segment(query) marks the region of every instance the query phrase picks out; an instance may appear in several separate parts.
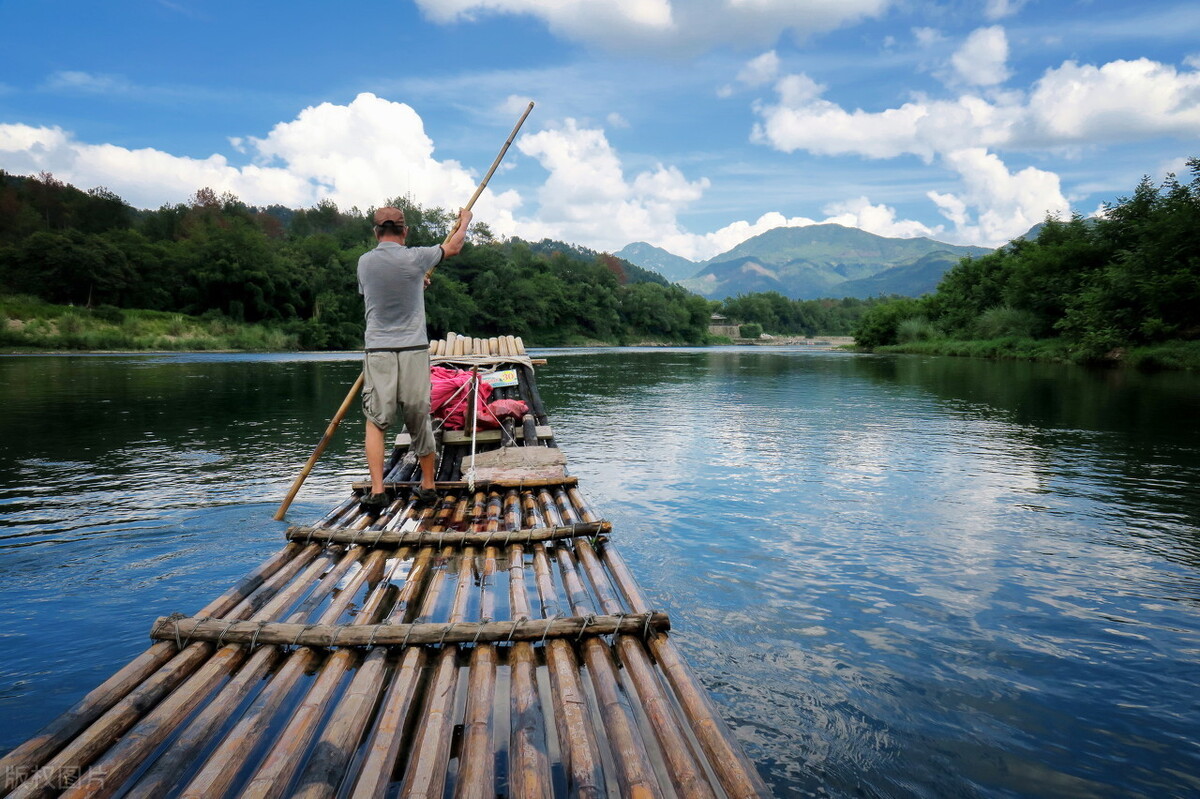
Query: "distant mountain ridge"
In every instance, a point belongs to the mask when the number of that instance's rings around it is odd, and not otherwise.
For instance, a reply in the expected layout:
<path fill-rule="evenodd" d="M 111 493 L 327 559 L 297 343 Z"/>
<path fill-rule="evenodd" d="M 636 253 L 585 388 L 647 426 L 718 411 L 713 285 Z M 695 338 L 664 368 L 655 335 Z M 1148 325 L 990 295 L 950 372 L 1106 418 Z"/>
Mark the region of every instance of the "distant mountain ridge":
<path fill-rule="evenodd" d="M 793 299 L 810 299 L 847 296 L 865 298 L 878 295 L 899 294 L 915 296 L 934 291 L 943 274 L 965 256 L 977 257 L 992 251 L 988 248 L 947 244 L 927 238 L 890 238 L 834 224 L 776 228 L 746 240 L 732 249 L 702 263 L 695 263 L 643 242 L 629 245 L 615 255 L 655 271 L 708 298 L 715 299 L 773 290 Z M 692 275 L 679 278 L 690 266 Z"/>
<path fill-rule="evenodd" d="M 697 272 L 701 265 L 695 262 L 644 242 L 638 242 L 628 245 L 613 255 L 643 268 L 654 270 L 674 283 L 691 277 Z"/>

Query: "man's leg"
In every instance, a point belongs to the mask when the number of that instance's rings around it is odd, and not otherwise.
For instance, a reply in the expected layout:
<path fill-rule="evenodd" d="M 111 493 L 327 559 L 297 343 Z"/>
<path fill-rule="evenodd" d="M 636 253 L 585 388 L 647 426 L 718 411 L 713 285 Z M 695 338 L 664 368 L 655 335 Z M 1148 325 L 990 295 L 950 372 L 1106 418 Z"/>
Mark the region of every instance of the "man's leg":
<path fill-rule="evenodd" d="M 383 477 L 385 440 L 385 431 L 369 419 L 366 423 L 365 452 L 371 483 L 371 494 L 382 494 L 385 490 Z"/>
<path fill-rule="evenodd" d="M 428 352 L 423 350 L 402 353 L 399 385 L 400 405 L 405 421 L 406 428 L 411 437 L 411 449 L 418 457 L 422 474 L 421 489 L 433 490 L 436 486 L 436 445 L 430 418 L 430 385 Z"/>
<path fill-rule="evenodd" d="M 365 499 L 375 499 L 367 504 L 377 508 L 385 493 L 384 482 L 385 437 L 387 428 L 397 411 L 395 391 L 390 387 L 394 385 L 398 370 L 395 354 L 388 352 L 373 352 L 365 354 L 364 367 L 363 410 L 366 419 L 364 448 L 372 487 Z"/>
<path fill-rule="evenodd" d="M 434 489 L 436 486 L 434 470 L 436 466 L 436 457 L 435 453 L 430 453 L 419 458 L 422 475 L 421 488 L 430 489 Z"/>

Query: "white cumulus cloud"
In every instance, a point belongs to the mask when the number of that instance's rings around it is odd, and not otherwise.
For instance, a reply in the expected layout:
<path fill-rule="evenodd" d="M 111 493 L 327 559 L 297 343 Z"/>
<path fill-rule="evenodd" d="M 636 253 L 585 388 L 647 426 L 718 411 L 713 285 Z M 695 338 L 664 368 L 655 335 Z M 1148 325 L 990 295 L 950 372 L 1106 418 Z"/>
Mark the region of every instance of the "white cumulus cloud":
<path fill-rule="evenodd" d="M 419 116 L 410 106 L 363 93 L 346 105 L 326 103 L 302 110 L 294 120 L 279 123 L 265 136 L 232 139 L 236 149 L 251 156 L 251 163 L 238 167 L 217 153 L 206 158 L 188 158 L 149 148 L 133 150 L 112 145 L 83 143 L 62 128 L 0 123 L 0 168 L 15 174 L 35 174 L 44 170 L 82 189 L 104 185 L 138 208 L 181 202 L 202 186 L 232 193 L 249 204 L 307 207 L 329 198 L 343 208 L 376 206 L 398 195 L 410 195 L 425 206 L 459 207 L 474 190 L 476 177 L 454 160 L 439 160 Z M 514 192 L 483 194 L 476 208 L 504 225 L 521 200 Z"/>
<path fill-rule="evenodd" d="M 913 154 L 930 163 L 941 161 L 957 173 L 963 190 L 929 193 L 943 215 L 956 225 L 951 240 L 992 245 L 1023 233 L 1049 211 L 1068 211 L 1057 176 L 1031 168 L 1010 175 L 996 153 L 1094 147 L 1161 136 L 1192 139 L 1200 128 L 1200 73 L 1144 59 L 1113 61 L 1100 66 L 1067 62 L 1044 73 L 1028 91 L 989 91 L 986 96 L 968 92 L 951 99 L 916 98 L 897 107 L 880 110 L 847 109 L 823 97 L 824 89 L 807 75 L 786 75 L 775 83 L 776 100 L 755 105 L 759 120 L 752 132 L 752 140 L 784 152 L 805 151 L 820 155 L 857 155 L 881 160 Z M 985 62 L 976 61 L 961 67 L 977 83 L 1000 77 L 998 72 L 969 72 Z M 998 56 L 990 61 L 993 69 L 1004 64 Z"/>
<path fill-rule="evenodd" d="M 969 148 L 946 154 L 943 161 L 960 175 L 963 189 L 959 194 L 929 192 L 929 196 L 945 217 L 954 223 L 956 238 L 961 241 L 992 246 L 998 246 L 1027 231 L 1049 215 L 1062 218 L 1069 214 L 1070 204 L 1062 193 L 1058 175 L 1031 167 L 1012 173 L 999 157 L 981 148 Z"/>
<path fill-rule="evenodd" d="M 689 181 L 677 168 L 660 164 L 627 179 L 619 156 L 600 129 L 580 127 L 575 120 L 569 119 L 561 126 L 522 137 L 517 144 L 521 152 L 535 159 L 549 174 L 538 192 L 538 208 L 534 218 L 515 222 L 512 230 L 497 229 L 535 239 L 546 237 L 581 243 L 598 249 L 615 250 L 632 241 L 659 239 L 662 235 L 679 234 L 678 212 L 701 196 L 709 184 L 708 180 Z"/>
<path fill-rule="evenodd" d="M 938 237 L 942 232 L 942 227 L 931 228 L 919 221 L 898 219 L 894 208 L 881 204 L 872 204 L 866 196 L 832 203 L 823 208 L 823 212 L 830 215 L 823 222 L 858 228 L 880 236 L 900 238 L 929 237 Z"/>
<path fill-rule="evenodd" d="M 1000 25 L 977 29 L 971 33 L 960 48 L 952 55 L 951 62 L 957 76 L 969 85 L 992 86 L 1003 83 L 1010 75 L 1007 67 L 1008 53 L 1008 45 L 1006 33 Z"/>
<path fill-rule="evenodd" d="M 1117 142 L 1151 136 L 1179 136 L 1193 139 L 1200 130 L 1200 70 L 1180 71 L 1172 66 L 1142 58 L 1110 62 L 1101 66 L 1083 65 L 1070 61 L 1046 72 L 1033 87 L 1028 100 L 1024 133 L 1030 142 L 1053 145 L 1095 142 Z"/>

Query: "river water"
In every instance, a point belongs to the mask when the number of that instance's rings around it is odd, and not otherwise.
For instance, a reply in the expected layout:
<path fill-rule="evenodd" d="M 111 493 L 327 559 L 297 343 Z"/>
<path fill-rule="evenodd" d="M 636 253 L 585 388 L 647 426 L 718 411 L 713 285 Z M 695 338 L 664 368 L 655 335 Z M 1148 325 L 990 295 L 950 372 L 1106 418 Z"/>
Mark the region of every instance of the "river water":
<path fill-rule="evenodd" d="M 1200 796 L 1200 377 L 914 356 L 876 356 L 782 348 L 548 350 L 538 379 L 558 440 L 593 507 L 614 523 L 616 543 L 657 608 L 671 613 L 677 642 L 776 795 L 849 797 Z M 153 618 L 178 611 L 191 614 L 280 547 L 285 523 L 269 519 L 360 368 L 352 355 L 186 355 L 12 356 L 0 358 L 0 747 L 16 746 L 144 648 Z M 362 474 L 359 418 L 354 411 L 288 514 L 290 523 L 313 522 Z"/>

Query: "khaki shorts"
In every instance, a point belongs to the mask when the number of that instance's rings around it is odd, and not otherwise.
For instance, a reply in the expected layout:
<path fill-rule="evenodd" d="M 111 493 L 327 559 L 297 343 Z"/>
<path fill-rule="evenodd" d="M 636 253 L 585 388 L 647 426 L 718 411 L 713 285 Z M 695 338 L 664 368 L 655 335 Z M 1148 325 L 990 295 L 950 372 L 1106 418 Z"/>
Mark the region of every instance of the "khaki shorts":
<path fill-rule="evenodd" d="M 399 414 L 403 417 L 405 427 L 412 438 L 411 451 L 418 457 L 435 452 L 435 442 L 430 419 L 430 378 L 428 350 L 424 348 L 418 350 L 367 352 L 364 358 L 364 384 L 362 396 L 363 411 L 367 419 L 385 431 Z"/>

